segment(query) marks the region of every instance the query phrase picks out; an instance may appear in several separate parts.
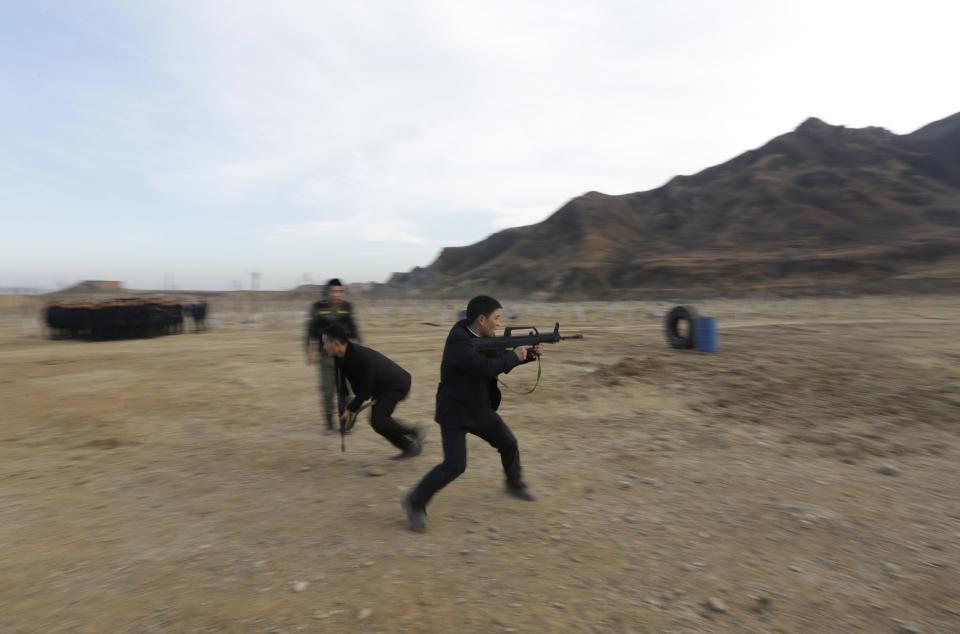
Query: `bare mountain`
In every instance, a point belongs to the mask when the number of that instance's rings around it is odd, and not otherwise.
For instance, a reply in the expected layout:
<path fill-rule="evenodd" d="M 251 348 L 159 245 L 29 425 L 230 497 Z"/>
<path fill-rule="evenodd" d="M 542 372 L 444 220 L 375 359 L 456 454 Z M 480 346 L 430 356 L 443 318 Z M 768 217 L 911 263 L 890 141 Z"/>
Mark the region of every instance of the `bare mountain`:
<path fill-rule="evenodd" d="M 485 290 L 511 296 L 612 298 L 676 294 L 733 295 L 753 292 L 802 293 L 960 290 L 960 113 L 901 136 L 880 128 L 851 129 L 810 118 L 794 130 L 722 164 L 690 176 L 677 176 L 655 190 L 621 195 L 590 192 L 573 199 L 539 224 L 504 230 L 470 246 L 445 248 L 430 266 L 396 274 L 377 291 L 458 297 Z"/>

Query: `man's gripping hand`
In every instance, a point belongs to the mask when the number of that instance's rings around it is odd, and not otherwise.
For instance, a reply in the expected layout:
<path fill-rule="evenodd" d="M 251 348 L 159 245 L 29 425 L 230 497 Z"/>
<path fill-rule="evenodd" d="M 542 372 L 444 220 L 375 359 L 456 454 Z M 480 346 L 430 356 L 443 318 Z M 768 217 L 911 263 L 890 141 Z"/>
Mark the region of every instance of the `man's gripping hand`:
<path fill-rule="evenodd" d="M 533 346 L 517 346 L 513 351 L 521 363 L 532 361 L 539 357 L 543 353 L 544 349 L 543 344 L 537 344 Z"/>

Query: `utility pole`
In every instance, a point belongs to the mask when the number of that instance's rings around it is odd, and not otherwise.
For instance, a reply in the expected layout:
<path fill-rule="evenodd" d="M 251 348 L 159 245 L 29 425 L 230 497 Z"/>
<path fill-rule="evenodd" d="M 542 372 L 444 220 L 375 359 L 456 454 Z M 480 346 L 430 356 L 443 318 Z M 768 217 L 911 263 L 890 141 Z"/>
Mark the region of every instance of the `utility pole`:
<path fill-rule="evenodd" d="M 252 311 L 254 315 L 258 314 L 258 300 L 257 293 L 259 289 L 260 273 L 251 271 L 250 273 L 251 281 L 251 303 Z"/>

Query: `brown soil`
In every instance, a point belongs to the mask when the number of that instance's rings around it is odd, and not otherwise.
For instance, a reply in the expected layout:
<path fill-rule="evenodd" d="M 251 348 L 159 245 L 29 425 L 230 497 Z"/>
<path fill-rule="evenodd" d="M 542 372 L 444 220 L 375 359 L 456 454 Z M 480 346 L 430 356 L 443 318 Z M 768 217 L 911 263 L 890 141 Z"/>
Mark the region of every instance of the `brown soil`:
<path fill-rule="evenodd" d="M 442 342 L 451 319 L 456 307 L 436 302 L 360 304 L 360 324 L 367 342 L 411 370 L 415 388 L 397 415 L 430 430 L 425 455 L 408 462 L 389 461 L 392 449 L 364 423 L 339 452 L 339 438 L 320 435 L 315 370 L 302 361 L 300 303 L 264 305 L 264 320 L 247 324 L 239 307 L 212 304 L 213 330 L 148 340 L 93 343 L 45 340 L 32 320 L 38 306 L 25 299 L 0 306 L 0 500 L 0 632 L 959 632 L 960 621 L 960 298 L 712 302 L 698 307 L 718 319 L 721 350 L 712 355 L 666 349 L 657 312 L 668 306 L 645 303 L 531 304 L 507 306 L 522 322 L 583 332 L 588 339 L 551 346 L 544 357 L 542 385 L 529 397 L 507 394 L 501 412 L 519 439 L 529 482 L 541 498 L 531 504 L 504 495 L 496 452 L 471 438 L 469 471 L 434 499 L 427 535 L 406 530 L 399 499 L 440 458 L 439 429 L 430 421 Z M 527 365 L 504 378 L 517 390 L 531 386 L 536 372 Z"/>

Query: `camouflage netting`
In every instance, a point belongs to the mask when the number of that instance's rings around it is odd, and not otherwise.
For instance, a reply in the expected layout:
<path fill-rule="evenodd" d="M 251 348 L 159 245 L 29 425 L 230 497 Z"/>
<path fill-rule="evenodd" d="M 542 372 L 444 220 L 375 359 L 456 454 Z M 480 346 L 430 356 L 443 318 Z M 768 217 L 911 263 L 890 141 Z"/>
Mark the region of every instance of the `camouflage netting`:
<path fill-rule="evenodd" d="M 178 301 L 160 298 L 121 298 L 107 300 L 59 302 L 49 304 L 44 310 L 45 321 L 51 338 L 69 338 L 96 341 L 152 337 L 183 332 L 183 315 L 184 305 Z"/>

